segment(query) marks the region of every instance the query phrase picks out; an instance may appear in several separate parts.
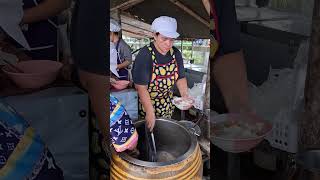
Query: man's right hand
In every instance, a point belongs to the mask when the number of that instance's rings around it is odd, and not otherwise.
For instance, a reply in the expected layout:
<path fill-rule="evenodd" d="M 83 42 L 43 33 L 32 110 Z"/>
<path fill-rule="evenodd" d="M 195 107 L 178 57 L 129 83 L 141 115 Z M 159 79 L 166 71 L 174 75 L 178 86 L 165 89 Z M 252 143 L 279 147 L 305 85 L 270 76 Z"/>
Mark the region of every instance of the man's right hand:
<path fill-rule="evenodd" d="M 145 116 L 147 126 L 150 131 L 151 132 L 152 132 L 155 125 L 155 116 L 154 112 L 148 113 L 147 111 L 146 116 L 146 118 Z"/>
<path fill-rule="evenodd" d="M 110 78 L 110 83 L 112 84 L 116 84 L 116 79 L 112 78 Z"/>

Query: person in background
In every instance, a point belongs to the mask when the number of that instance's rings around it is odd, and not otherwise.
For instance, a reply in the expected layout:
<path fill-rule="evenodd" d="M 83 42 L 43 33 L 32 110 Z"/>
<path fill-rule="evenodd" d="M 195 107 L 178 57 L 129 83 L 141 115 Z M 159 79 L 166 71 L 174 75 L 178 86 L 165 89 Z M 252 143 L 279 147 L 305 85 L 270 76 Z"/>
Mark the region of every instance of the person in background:
<path fill-rule="evenodd" d="M 29 44 L 31 49 L 30 51 L 26 50 L 24 51 L 27 56 L 34 60 L 57 60 L 59 55 L 57 47 L 58 45 L 57 35 L 58 31 L 58 20 L 57 16 L 62 12 L 69 7 L 70 3 L 69 0 L 23 0 L 23 6 L 24 12 L 23 17 L 21 21 L 21 27 L 25 36 L 25 37 Z M 20 45 L 15 45 L 19 48 L 21 48 Z"/>
<path fill-rule="evenodd" d="M 106 10 L 107 5 L 107 1 L 98 1 L 92 2 L 88 0 L 76 0 L 72 15 L 70 31 L 70 44 L 71 54 L 75 69 L 76 78 L 79 79 L 81 87 L 88 92 L 91 107 L 96 118 L 98 126 L 97 127 L 98 135 L 102 139 L 99 143 L 103 150 L 103 159 L 107 160 L 110 146 L 110 133 L 109 121 L 105 118 L 109 116 L 109 102 L 108 104 L 109 98 L 108 92 L 109 88 L 109 79 L 108 54 L 105 50 L 108 46 L 105 36 L 105 20 L 108 19 L 108 14 Z M 44 1 L 31 9 L 25 9 L 25 14 L 22 20 L 22 25 L 24 28 L 24 24 L 42 20 L 50 24 L 50 31 L 53 35 L 53 27 L 55 20 L 50 19 L 46 21 L 47 18 L 52 17 L 70 6 L 69 0 L 44 0 Z M 108 176 L 108 170 L 103 168 L 101 172 L 105 173 L 101 176 Z M 40 35 L 47 35 L 42 30 Z"/>
<path fill-rule="evenodd" d="M 57 60 L 59 55 L 57 47 L 58 42 L 57 39 L 58 28 L 57 16 L 64 10 L 68 8 L 70 4 L 68 0 L 22 0 L 23 4 L 23 16 L 20 23 L 21 28 L 24 35 L 26 39 L 30 46 L 31 50 L 27 50 L 22 47 L 19 43 L 9 36 L 3 39 L 0 45 L 3 51 L 17 56 L 19 60 Z"/>
<path fill-rule="evenodd" d="M 210 57 L 212 57 L 212 73 L 214 82 L 210 92 L 215 101 L 212 101 L 211 108 L 221 113 L 230 112 L 234 113 L 247 112 L 251 112 L 252 110 L 249 102 L 247 77 L 246 66 L 243 53 L 241 49 L 240 40 L 240 27 L 237 18 L 235 8 L 235 1 L 233 0 L 218 1 L 214 0 L 202 0 L 206 10 L 210 16 L 210 23 L 214 24 L 215 29 L 211 28 L 210 30 L 211 40 Z M 223 99 L 219 98 L 222 94 Z"/>
<path fill-rule="evenodd" d="M 117 98 L 111 95 L 110 96 L 110 135 L 113 146 L 116 151 L 116 152 L 131 151 L 131 153 L 136 153 L 137 151 L 136 147 L 138 142 L 138 134 L 131 119 L 128 114 L 125 108 Z"/>
<path fill-rule="evenodd" d="M 100 129 L 105 139 L 109 139 L 109 127 L 105 117 L 107 117 L 107 106 L 105 103 L 106 96 L 108 91 L 109 79 L 108 54 L 105 50 L 108 46 L 105 37 L 105 25 L 104 21 L 108 15 L 107 14 L 102 7 L 106 7 L 104 2 L 96 3 L 91 3 L 86 0 L 75 1 L 75 7 L 72 18 L 70 35 L 72 58 L 77 69 L 82 86 L 87 90 L 91 101 L 92 108 L 99 122 Z M 93 13 L 89 13 L 91 9 L 96 9 Z"/>
<path fill-rule="evenodd" d="M 235 0 L 225 0 L 221 1 L 217 0 L 202 0 L 206 10 L 210 16 L 210 25 L 211 23 L 210 34 L 211 38 L 210 51 L 211 79 L 213 82 L 210 91 L 211 96 L 214 101 L 212 101 L 210 109 L 218 112 L 219 113 L 253 113 L 249 101 L 248 84 L 245 60 L 240 43 L 240 27 L 237 18 L 235 6 Z M 215 168 L 211 171 L 218 172 L 210 174 L 212 179 L 226 179 L 228 168 L 229 170 L 228 163 L 234 160 L 227 153 L 211 143 L 210 145 L 211 153 L 211 165 Z"/>
<path fill-rule="evenodd" d="M 0 51 L 6 53 L 16 56 L 16 57 L 18 61 L 29 60 L 30 58 L 25 54 L 23 50 L 20 50 L 16 48 L 13 44 L 8 41 L 8 35 L 0 26 Z"/>
<path fill-rule="evenodd" d="M 74 6 L 71 23 L 70 42 L 71 53 L 76 70 L 79 76 L 80 82 L 83 88 L 88 92 L 91 108 L 95 117 L 90 120 L 91 129 L 91 141 L 98 143 L 97 148 L 90 146 L 90 176 L 98 176 L 97 178 L 104 179 L 108 179 L 109 175 L 109 169 L 108 164 L 110 160 L 110 133 L 109 118 L 110 114 L 109 107 L 109 93 L 110 77 L 109 58 L 107 50 L 109 45 L 106 36 L 106 21 L 109 15 L 107 9 L 109 1 L 104 1 L 76 0 Z M 91 177 L 90 179 L 95 179 L 95 177 Z"/>
<path fill-rule="evenodd" d="M 120 24 L 119 26 L 118 22 L 113 19 L 110 19 L 110 42 L 114 43 L 115 45 L 115 47 L 118 53 L 117 62 L 118 63 L 117 68 L 120 80 L 129 80 L 129 73 L 128 69 L 132 62 L 132 55 L 130 46 L 121 38 L 119 33 L 121 29 Z"/>
<path fill-rule="evenodd" d="M 173 47 L 174 40 L 179 37 L 179 33 L 177 32 L 177 24 L 176 19 L 166 16 L 162 16 L 157 18 L 153 21 L 152 26 L 154 41 L 140 50 L 136 57 L 132 73 L 133 77 L 133 81 L 138 92 L 139 98 L 139 115 L 141 119 L 145 119 L 148 127 L 152 132 L 155 122 L 155 118 L 160 117 L 171 118 L 174 108 L 172 103 L 173 95 L 173 88 L 175 84 L 178 87 L 181 97 L 188 97 L 188 92 L 187 81 L 184 72 L 183 59 L 181 53 L 177 48 Z"/>
<path fill-rule="evenodd" d="M 110 42 L 110 48 L 109 46 L 110 50 L 109 52 L 110 58 L 110 83 L 114 83 L 119 77 L 119 75 L 117 69 L 117 60 L 118 54 L 116 49 L 114 43 Z"/>
<path fill-rule="evenodd" d="M 122 152 L 126 150 L 128 150 L 132 152 L 137 152 L 136 148 L 138 140 L 138 134 L 134 126 L 132 121 L 127 112 L 125 108 L 117 98 L 110 94 L 110 135 L 111 139 L 114 149 L 118 152 Z M 118 76 L 118 72 L 116 70 L 117 56 L 117 52 L 115 48 L 113 43 L 110 42 L 110 72 L 111 76 L 115 77 L 110 79 L 110 83 L 113 84 L 112 80 L 116 80 L 114 79 Z"/>

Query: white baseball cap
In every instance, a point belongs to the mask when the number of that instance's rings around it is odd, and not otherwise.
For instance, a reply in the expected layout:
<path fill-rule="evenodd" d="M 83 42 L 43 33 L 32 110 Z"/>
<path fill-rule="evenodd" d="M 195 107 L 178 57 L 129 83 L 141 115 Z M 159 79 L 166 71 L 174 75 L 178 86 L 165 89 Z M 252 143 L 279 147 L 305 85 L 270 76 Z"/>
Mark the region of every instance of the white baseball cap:
<path fill-rule="evenodd" d="M 177 23 L 176 19 L 171 17 L 165 16 L 161 16 L 157 18 L 152 22 L 152 24 L 151 28 L 153 32 L 158 32 L 163 35 L 170 38 L 176 38 L 180 36 L 180 35 L 177 31 Z"/>
<path fill-rule="evenodd" d="M 118 32 L 122 29 L 121 28 L 119 24 L 116 20 L 112 19 L 110 19 L 110 32 Z"/>

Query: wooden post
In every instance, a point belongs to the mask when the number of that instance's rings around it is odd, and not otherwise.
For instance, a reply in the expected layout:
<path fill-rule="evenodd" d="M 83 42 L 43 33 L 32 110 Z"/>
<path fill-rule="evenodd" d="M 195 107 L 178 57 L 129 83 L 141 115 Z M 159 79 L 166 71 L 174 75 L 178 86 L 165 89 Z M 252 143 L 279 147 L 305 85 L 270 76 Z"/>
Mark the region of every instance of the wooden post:
<path fill-rule="evenodd" d="M 310 44 L 309 60 L 308 65 L 306 81 L 305 92 L 305 113 L 302 120 L 299 123 L 300 132 L 299 133 L 299 150 L 303 150 L 311 148 L 320 148 L 320 10 L 320 0 L 315 0 L 314 4 L 312 24 L 312 30 Z"/>
<path fill-rule="evenodd" d="M 117 21 L 121 27 L 121 29 L 119 33 L 119 37 L 122 37 L 122 32 L 121 17 L 121 11 L 117 9 L 113 10 L 110 12 L 110 17 Z"/>
<path fill-rule="evenodd" d="M 204 101 L 204 105 L 203 109 L 204 111 L 210 109 L 210 68 L 211 64 L 209 59 L 207 66 L 208 64 L 207 71 L 206 83 L 205 92 Z M 208 116 L 209 118 L 209 113 Z"/>
<path fill-rule="evenodd" d="M 126 10 L 133 6 L 134 6 L 144 1 L 145 0 L 129 0 L 117 6 L 110 9 L 110 11 L 113 11 L 118 9 L 122 10 Z"/>
<path fill-rule="evenodd" d="M 192 47 L 191 52 L 191 59 L 193 59 L 193 55 L 194 45 L 194 40 L 192 40 L 192 45 L 191 49 Z"/>

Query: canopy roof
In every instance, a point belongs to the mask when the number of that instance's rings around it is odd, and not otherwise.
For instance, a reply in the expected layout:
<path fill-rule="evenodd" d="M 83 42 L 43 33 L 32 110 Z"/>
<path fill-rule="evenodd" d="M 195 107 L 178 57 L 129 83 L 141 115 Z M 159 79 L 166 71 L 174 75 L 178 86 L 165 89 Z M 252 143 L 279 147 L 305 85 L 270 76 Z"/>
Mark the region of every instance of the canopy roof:
<path fill-rule="evenodd" d="M 119 10 L 121 17 L 122 25 L 124 34 L 128 34 L 139 37 L 142 36 L 150 36 L 150 25 L 154 19 L 160 16 L 164 15 L 173 17 L 177 19 L 178 25 L 178 31 L 181 35 L 180 38 L 188 38 L 205 39 L 209 39 L 209 17 L 203 5 L 201 0 L 111 0 L 110 5 L 111 11 Z"/>

